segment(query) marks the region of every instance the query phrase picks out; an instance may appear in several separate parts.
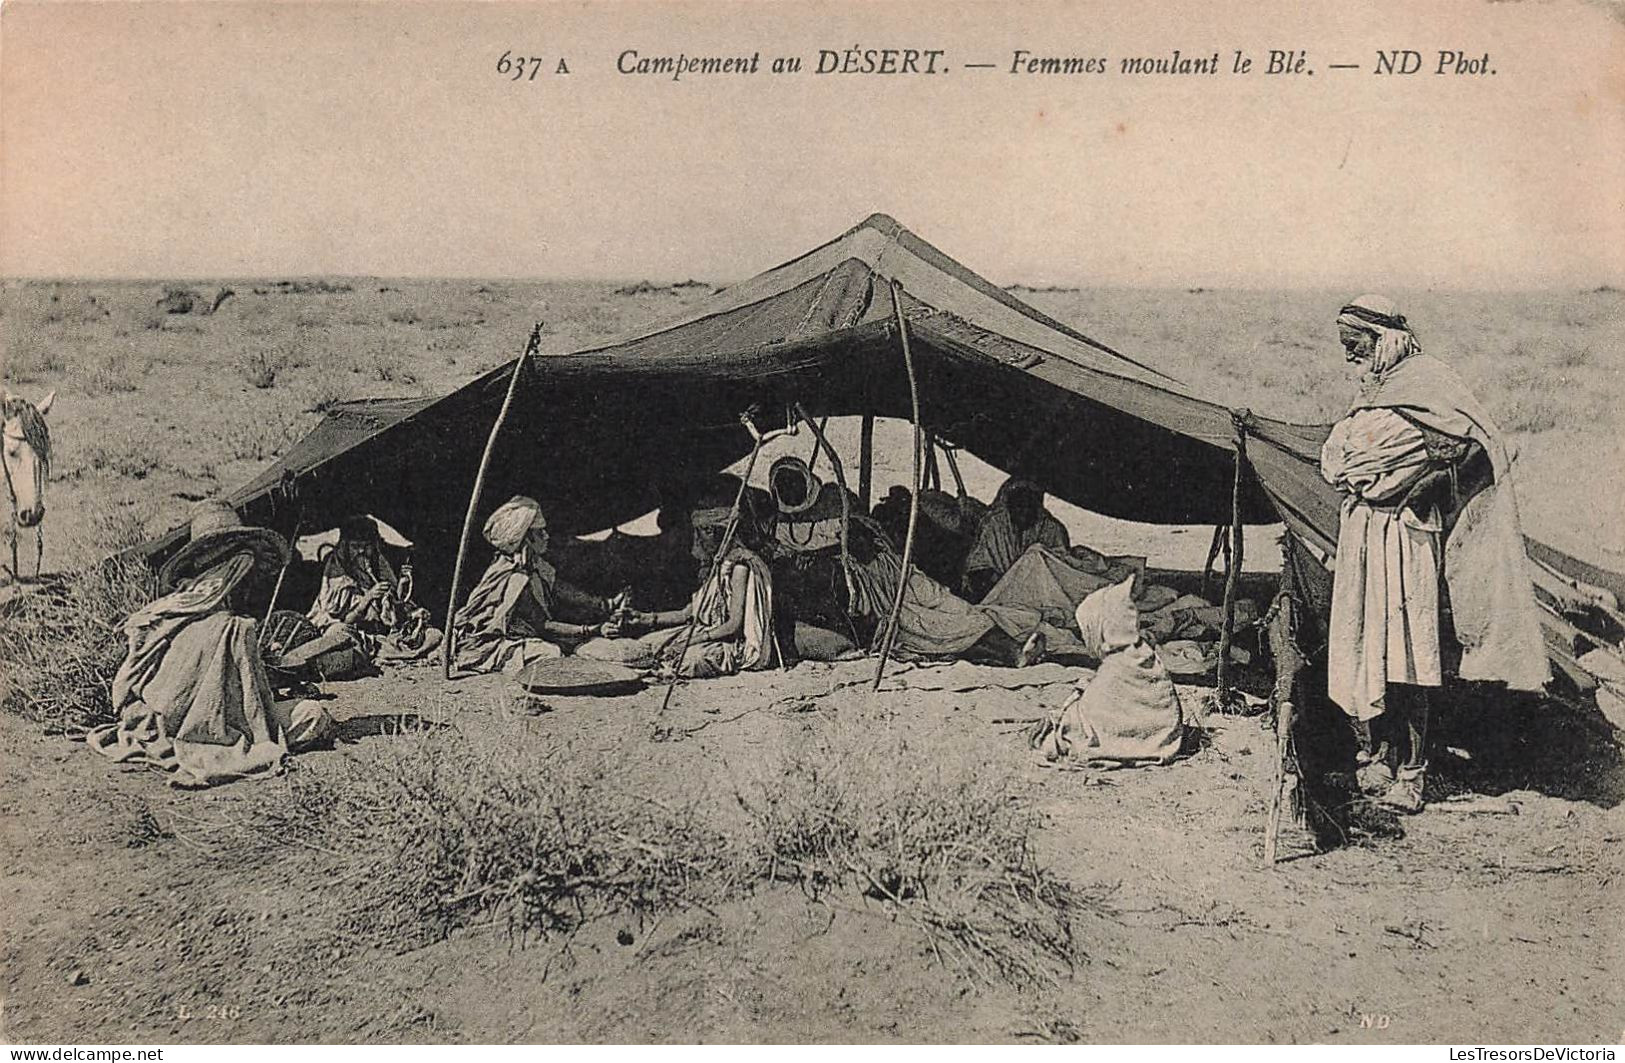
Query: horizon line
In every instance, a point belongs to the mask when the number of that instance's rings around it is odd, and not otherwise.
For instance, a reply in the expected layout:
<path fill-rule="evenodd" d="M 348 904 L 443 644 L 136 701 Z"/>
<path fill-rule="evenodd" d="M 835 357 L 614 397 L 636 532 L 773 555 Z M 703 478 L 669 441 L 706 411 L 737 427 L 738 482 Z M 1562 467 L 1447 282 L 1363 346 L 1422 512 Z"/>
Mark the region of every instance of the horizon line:
<path fill-rule="evenodd" d="M 674 287 L 686 284 L 703 284 L 720 291 L 751 279 L 759 273 L 731 280 L 708 280 L 691 274 L 680 280 L 658 280 L 651 275 L 587 276 L 450 273 L 446 274 L 339 272 L 315 273 L 221 273 L 205 274 L 0 274 L 0 285 L 33 284 L 144 284 L 226 282 L 335 281 L 405 281 L 430 283 L 479 282 L 538 284 L 589 284 L 596 285 L 648 283 L 657 287 Z M 1003 284 L 988 279 L 1001 289 L 1058 294 L 1096 290 L 1183 291 L 1193 294 L 1211 291 L 1249 292 L 1332 291 L 1371 285 L 1369 278 L 1359 282 L 1313 281 L 1267 285 L 1254 282 L 1220 282 L 1174 281 L 1147 283 L 1117 281 L 1066 283 L 1017 281 Z M 1596 294 L 1625 291 L 1625 278 L 1557 283 L 1511 284 L 1433 283 L 1413 281 L 1386 285 L 1394 291 L 1447 291 L 1467 293 L 1520 292 L 1562 292 Z"/>

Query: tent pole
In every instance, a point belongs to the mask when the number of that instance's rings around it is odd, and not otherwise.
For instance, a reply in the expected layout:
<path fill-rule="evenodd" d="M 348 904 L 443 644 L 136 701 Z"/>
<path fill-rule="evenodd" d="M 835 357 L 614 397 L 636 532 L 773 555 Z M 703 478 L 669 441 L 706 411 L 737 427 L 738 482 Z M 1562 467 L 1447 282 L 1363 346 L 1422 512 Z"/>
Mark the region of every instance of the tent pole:
<path fill-rule="evenodd" d="M 1231 540 L 1230 558 L 1226 573 L 1223 620 L 1219 649 L 1216 698 L 1221 710 L 1233 707 L 1235 696 L 1231 674 L 1230 654 L 1234 630 L 1235 609 L 1243 560 L 1244 539 L 1241 510 L 1241 498 L 1246 457 L 1246 422 L 1251 414 L 1245 409 L 1231 412 L 1234 429 L 1234 466 L 1230 536 Z"/>
<path fill-rule="evenodd" d="M 956 486 L 956 498 L 966 498 L 968 494 L 956 457 L 954 447 L 944 444 L 942 450 L 954 479 Z"/>
<path fill-rule="evenodd" d="M 1299 591 L 1293 567 L 1289 564 L 1283 568 L 1282 583 L 1267 620 L 1270 647 L 1276 673 L 1272 696 L 1276 743 L 1276 760 L 1265 838 L 1265 864 L 1271 867 L 1282 859 L 1280 843 L 1284 821 L 1290 831 L 1288 859 L 1312 848 L 1314 833 L 1308 814 L 1308 796 L 1304 788 L 1295 742 L 1298 717 L 1297 678 L 1306 663 L 1297 642 L 1297 606 Z M 1285 538 L 1285 552 L 1290 556 L 1294 549 L 1289 531 Z"/>
<path fill-rule="evenodd" d="M 826 426 L 829 418 L 827 413 L 815 427 L 811 418 L 800 408 L 800 404 L 796 402 L 795 407 L 800 416 L 813 430 L 815 437 L 815 441 L 807 461 L 809 471 L 816 471 L 817 465 L 821 452 L 821 444 L 823 440 L 822 431 Z"/>
<path fill-rule="evenodd" d="M 918 384 L 899 292 L 900 284 L 894 280 L 890 284 L 891 297 L 909 383 L 914 437 L 910 505 L 898 586 L 882 642 L 873 689 L 878 690 L 884 677 L 885 666 L 894 642 L 897 624 L 909 580 L 918 514 L 924 443 L 921 419 Z"/>
<path fill-rule="evenodd" d="M 855 593 L 850 567 L 849 534 L 851 519 L 850 502 L 851 494 L 844 476 L 844 467 L 837 453 L 824 434 L 824 423 L 815 424 L 798 401 L 794 408 L 802 420 L 806 421 L 814 436 L 817 444 L 829 457 L 839 490 L 841 506 L 841 523 L 839 539 L 843 575 L 848 595 L 848 606 L 849 614 Z"/>
<path fill-rule="evenodd" d="M 1214 566 L 1228 529 L 1223 525 L 1216 525 L 1213 534 L 1202 574 L 1200 595 L 1205 598 L 1212 578 Z"/>
<path fill-rule="evenodd" d="M 726 554 L 732 546 L 742 513 L 743 500 L 763 445 L 768 437 L 757 434 L 748 414 L 742 417 L 753 436 L 753 448 L 733 504 L 729 520 L 715 556 L 710 564 L 708 573 L 701 585 L 701 590 L 717 579 Z M 673 672 L 660 708 L 661 715 L 668 710 L 675 690 L 681 678 L 681 669 L 692 643 L 699 621 L 699 611 L 691 606 L 691 614 L 685 631 L 684 640 L 673 666 Z"/>
<path fill-rule="evenodd" d="M 862 416 L 860 436 L 860 459 L 858 497 L 866 512 L 872 507 L 872 475 L 875 419 L 873 413 L 866 413 Z"/>
<path fill-rule="evenodd" d="M 941 484 L 941 475 L 934 438 L 928 432 L 925 436 L 925 463 L 924 484 L 928 489 L 940 490 Z"/>
<path fill-rule="evenodd" d="M 524 349 L 516 360 L 504 399 L 490 432 L 478 468 L 462 528 L 448 599 L 445 633 L 442 645 L 442 665 L 444 678 L 450 680 L 456 638 L 455 619 L 457 600 L 465 558 L 486 475 L 498 436 L 511 407 L 523 366 L 528 356 L 538 351 L 543 323 L 536 322 Z"/>

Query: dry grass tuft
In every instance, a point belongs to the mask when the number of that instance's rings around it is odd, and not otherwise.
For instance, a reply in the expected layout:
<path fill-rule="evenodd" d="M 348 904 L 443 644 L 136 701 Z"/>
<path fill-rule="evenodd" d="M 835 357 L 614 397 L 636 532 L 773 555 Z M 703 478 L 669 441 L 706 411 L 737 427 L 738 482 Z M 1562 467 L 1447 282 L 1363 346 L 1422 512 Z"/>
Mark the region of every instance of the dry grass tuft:
<path fill-rule="evenodd" d="M 142 379 L 151 369 L 150 363 L 119 354 L 107 354 L 93 361 L 84 372 L 82 380 L 85 392 L 92 396 L 131 393 L 137 390 Z"/>
<path fill-rule="evenodd" d="M 1565 405 L 1559 394 L 1564 383 L 1548 373 L 1532 371 L 1521 363 L 1515 365 L 1503 375 L 1500 389 L 1501 397 L 1494 411 L 1499 426 L 1504 430 L 1534 435 L 1549 430 L 1561 423 Z"/>
<path fill-rule="evenodd" d="M 75 733 L 112 720 L 109 685 L 126 649 L 121 631 L 123 620 L 157 595 L 154 576 L 143 560 L 116 558 L 11 600 L 0 614 L 0 707 L 42 725 L 51 733 Z"/>
<path fill-rule="evenodd" d="M 244 354 L 240 363 L 240 369 L 245 380 L 254 388 L 264 390 L 273 387 L 282 366 L 280 358 L 262 348 L 257 348 Z"/>
<path fill-rule="evenodd" d="M 327 846 L 377 864 L 367 896 L 357 913 L 358 931 L 405 945 L 423 944 L 477 921 L 496 920 L 513 935 L 570 933 L 589 921 L 612 914 L 646 915 L 704 904 L 735 891 L 742 879 L 727 839 L 705 824 L 695 804 L 669 805 L 618 789 L 613 765 L 558 747 L 533 750 L 497 739 L 476 739 L 450 728 L 400 737 L 379 747 L 361 772 L 299 770 L 288 777 L 289 798 L 265 814 L 277 820 L 263 834 L 321 837 Z"/>
<path fill-rule="evenodd" d="M 110 438 L 94 440 L 86 446 L 84 453 L 84 467 L 96 473 L 140 480 L 145 478 L 162 467 L 162 462 L 152 450 L 152 441 L 138 441 L 127 438 Z"/>
<path fill-rule="evenodd" d="M 68 365 L 56 345 L 37 342 L 17 342 L 13 341 L 5 352 L 4 359 L 0 364 L 0 375 L 15 384 L 28 384 L 59 377 Z"/>
<path fill-rule="evenodd" d="M 1017 798 L 1006 766 L 849 729 L 849 737 L 811 738 L 765 769 L 761 780 L 730 803 L 709 801 L 702 792 L 666 802 L 625 788 L 614 757 L 563 746 L 537 748 L 496 734 L 469 735 L 452 726 L 405 733 L 343 760 L 301 764 L 285 779 L 286 797 L 266 804 L 240 836 L 249 845 L 293 837 L 356 863 L 345 875 L 368 883 L 356 898 L 349 932 L 375 942 L 409 949 L 443 937 L 460 927 L 495 924 L 514 937 L 568 935 L 590 922 L 609 917 L 639 921 L 682 909 L 708 909 L 768 887 L 790 884 L 829 909 L 899 919 L 918 929 L 941 965 L 974 984 L 1054 985 L 1079 959 L 1073 920 L 1082 911 L 1105 912 L 1101 898 L 1075 890 L 1040 866 L 1031 847 L 1036 819 Z"/>
<path fill-rule="evenodd" d="M 740 801 L 753 823 L 756 858 L 768 861 L 767 878 L 792 880 L 817 900 L 854 892 L 915 924 L 943 965 L 976 983 L 1006 982 L 1020 987 L 1052 985 L 1071 970 L 1079 956 L 1072 917 L 1083 910 L 1105 913 L 1102 897 L 1078 891 L 1040 866 L 1031 844 L 1038 820 L 1014 789 L 1017 773 L 982 751 L 919 747 L 900 728 L 877 734 L 872 727 L 851 726 L 809 736 L 786 753 Z"/>

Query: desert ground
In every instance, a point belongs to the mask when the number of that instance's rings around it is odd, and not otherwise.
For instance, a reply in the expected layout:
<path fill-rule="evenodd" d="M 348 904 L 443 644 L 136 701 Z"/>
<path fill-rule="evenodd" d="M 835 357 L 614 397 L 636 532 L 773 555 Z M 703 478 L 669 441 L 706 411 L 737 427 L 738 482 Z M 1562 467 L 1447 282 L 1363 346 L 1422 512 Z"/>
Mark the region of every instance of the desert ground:
<path fill-rule="evenodd" d="M 1435 730 L 1434 807 L 1405 821 L 1335 808 L 1339 843 L 1324 855 L 1265 868 L 1261 850 L 1275 754 L 1265 717 L 1205 713 L 1206 690 L 1180 688 L 1204 730 L 1199 750 L 1168 768 L 1061 772 L 1029 754 L 1022 730 L 1062 699 L 1080 670 L 1059 665 L 965 682 L 945 666 L 900 666 L 879 693 L 861 660 L 684 685 L 663 714 L 659 687 L 621 698 L 524 700 L 498 677 L 444 684 L 433 666 L 407 667 L 325 691 L 342 733 L 334 748 L 298 757 L 286 776 L 189 794 L 89 754 L 73 734 L 87 720 L 32 713 L 0 674 L 2 1037 L 19 1041 L 869 1041 L 1616 1042 L 1624 1025 L 1625 779 L 1616 732 L 1586 706 L 1519 697 L 1450 705 Z M 344 398 L 439 394 L 516 355 L 534 321 L 545 321 L 544 353 L 568 352 L 682 311 L 714 290 L 707 284 L 302 278 L 176 282 L 8 282 L 0 292 L 0 377 L 30 399 L 56 388 L 45 568 L 66 573 L 182 522 L 194 501 L 244 483 Z M 1605 289 L 1559 292 L 1394 292 L 1428 350 L 1455 365 L 1513 442 L 1525 530 L 1604 568 L 1625 569 L 1620 453 L 1625 392 L 1625 292 Z M 1354 389 L 1330 322 L 1346 292 L 1014 290 L 1019 298 L 1221 401 L 1309 422 L 1334 419 Z M 1210 529 L 1137 527 L 1056 505 L 1076 540 L 1171 567 L 1200 567 Z M 880 432 L 878 488 L 906 477 L 903 426 Z M 966 479 L 988 499 L 1000 473 L 971 461 Z M 1277 565 L 1263 530 L 1248 568 Z M 838 425 L 836 444 L 851 453 L 856 433 Z"/>

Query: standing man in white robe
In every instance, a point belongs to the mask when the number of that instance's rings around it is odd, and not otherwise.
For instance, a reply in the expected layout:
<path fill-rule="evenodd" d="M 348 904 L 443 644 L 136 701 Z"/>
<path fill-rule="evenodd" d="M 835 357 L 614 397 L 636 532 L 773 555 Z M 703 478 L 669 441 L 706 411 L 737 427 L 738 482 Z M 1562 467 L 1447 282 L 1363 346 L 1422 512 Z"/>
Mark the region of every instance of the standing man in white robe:
<path fill-rule="evenodd" d="M 1322 450 L 1322 476 L 1344 493 L 1334 577 L 1328 656 L 1328 695 L 1352 718 L 1358 739 L 1358 777 L 1361 788 L 1387 807 L 1410 814 L 1423 808 L 1430 688 L 1442 687 L 1446 674 L 1533 691 L 1543 686 L 1548 673 L 1510 477 L 1510 462 L 1495 426 L 1451 369 L 1425 354 L 1392 300 L 1368 294 L 1345 306 L 1336 321 L 1348 362 L 1369 367 L 1350 413 L 1335 425 Z"/>

